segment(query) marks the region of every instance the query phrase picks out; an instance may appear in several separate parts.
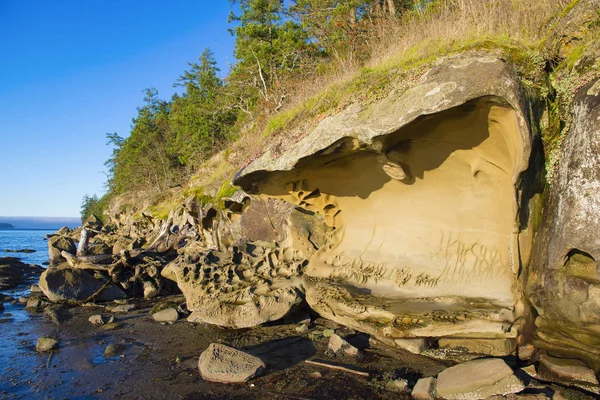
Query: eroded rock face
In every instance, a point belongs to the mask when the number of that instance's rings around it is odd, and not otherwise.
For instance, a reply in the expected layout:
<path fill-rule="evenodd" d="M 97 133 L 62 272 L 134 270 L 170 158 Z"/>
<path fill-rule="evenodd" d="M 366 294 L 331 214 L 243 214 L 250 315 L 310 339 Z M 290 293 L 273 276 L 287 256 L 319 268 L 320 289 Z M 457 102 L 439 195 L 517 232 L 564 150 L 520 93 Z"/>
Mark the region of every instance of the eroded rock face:
<path fill-rule="evenodd" d="M 322 122 L 317 129 L 274 161 L 268 153 L 239 174 L 236 182 L 246 190 L 280 198 L 323 216 L 331 232 L 328 242 L 311 257 L 303 276 L 307 302 L 321 315 L 391 342 L 399 338 L 448 336 L 488 338 L 514 338 L 519 334 L 519 323 L 514 324 L 524 310 L 521 295 L 519 271 L 528 254 L 522 254 L 520 247 L 528 248 L 530 239 L 521 237 L 520 226 L 527 226 L 528 214 L 518 216 L 522 200 L 518 188 L 520 175 L 527 169 L 531 145 L 518 80 L 507 65 L 495 58 L 463 56 L 446 60 L 424 75 L 419 85 L 400 95 L 392 94 L 386 99 L 365 109 L 355 105 Z"/>
<path fill-rule="evenodd" d="M 273 199 L 265 201 L 255 197 L 243 213 L 228 216 L 223 213 L 205 228 L 213 232 L 214 241 L 208 249 L 205 243 L 196 242 L 187 246 L 184 253 L 162 271 L 163 276 L 176 282 L 186 297 L 187 307 L 192 313 L 187 320 L 237 328 L 250 327 L 281 318 L 300 305 L 304 298 L 301 287 L 301 277 L 307 264 L 307 260 L 326 240 L 326 229 L 321 217 L 298 210 L 289 203 Z"/>
<path fill-rule="evenodd" d="M 600 267 L 598 263 L 600 259 L 600 160 L 600 79 L 580 88 L 575 98 L 573 123 L 562 144 L 558 166 L 551 188 L 548 201 L 544 208 L 544 216 L 540 234 L 541 240 L 537 243 L 534 263 L 527 287 L 529 297 L 539 315 L 535 322 L 537 327 L 535 344 L 554 353 L 581 358 L 600 372 Z"/>

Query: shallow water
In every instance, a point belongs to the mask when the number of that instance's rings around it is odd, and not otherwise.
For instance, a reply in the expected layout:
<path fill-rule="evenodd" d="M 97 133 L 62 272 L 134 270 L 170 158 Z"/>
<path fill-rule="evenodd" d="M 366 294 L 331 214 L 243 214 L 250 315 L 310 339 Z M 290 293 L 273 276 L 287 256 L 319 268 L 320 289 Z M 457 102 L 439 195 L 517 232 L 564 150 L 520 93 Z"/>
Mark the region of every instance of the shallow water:
<path fill-rule="evenodd" d="M 43 238 L 48 234 L 54 233 L 54 230 L 16 230 L 0 230 L 0 257 L 15 257 L 21 259 L 24 263 L 41 265 L 48 260 L 47 242 Z M 19 253 L 5 252 L 6 249 L 13 250 L 32 249 L 37 251 L 33 253 Z"/>

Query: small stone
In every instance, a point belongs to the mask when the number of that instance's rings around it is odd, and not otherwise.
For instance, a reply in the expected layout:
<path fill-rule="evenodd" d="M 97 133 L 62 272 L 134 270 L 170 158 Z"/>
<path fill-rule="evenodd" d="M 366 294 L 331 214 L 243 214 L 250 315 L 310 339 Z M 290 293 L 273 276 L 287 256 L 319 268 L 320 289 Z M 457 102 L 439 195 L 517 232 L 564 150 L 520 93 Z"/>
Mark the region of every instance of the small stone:
<path fill-rule="evenodd" d="M 389 380 L 385 385 L 385 389 L 396 393 L 404 393 L 408 391 L 408 381 L 404 379 L 400 378 L 392 380 Z"/>
<path fill-rule="evenodd" d="M 28 301 L 26 305 L 26 309 L 35 310 L 40 310 L 46 303 L 40 299 L 36 297 L 31 297 Z"/>
<path fill-rule="evenodd" d="M 325 338 L 328 338 L 335 334 L 335 331 L 332 329 L 325 329 L 322 334 Z"/>
<path fill-rule="evenodd" d="M 101 329 L 106 330 L 112 330 L 116 329 L 120 327 L 120 324 L 117 322 L 113 322 L 111 323 L 107 323 L 101 327 Z"/>
<path fill-rule="evenodd" d="M 174 322 L 178 320 L 179 316 L 179 315 L 176 309 L 172 308 L 168 308 L 161 311 L 157 312 L 152 315 L 153 319 L 158 322 Z"/>
<path fill-rule="evenodd" d="M 534 365 L 531 365 L 521 368 L 521 371 L 534 378 L 537 376 L 537 372 L 535 367 Z"/>
<path fill-rule="evenodd" d="M 179 355 L 178 355 L 175 360 L 175 363 L 180 364 L 184 361 L 183 357 Z"/>
<path fill-rule="evenodd" d="M 598 381 L 593 370 L 588 367 L 581 361 L 574 359 L 552 357 L 548 355 L 542 355 L 540 358 L 540 367 L 552 373 L 561 378 L 574 381 L 590 383 L 598 386 Z"/>
<path fill-rule="evenodd" d="M 38 294 L 43 293 L 37 284 L 32 284 L 30 289 L 30 293 L 33 294 Z"/>
<path fill-rule="evenodd" d="M 29 299 L 25 297 L 20 297 L 19 296 L 18 301 L 21 304 L 25 304 L 27 303 Z"/>
<path fill-rule="evenodd" d="M 317 379 L 322 378 L 322 376 L 321 372 L 317 371 L 313 372 L 312 371 L 309 375 L 312 377 Z"/>
<path fill-rule="evenodd" d="M 334 354 L 339 355 L 343 353 L 350 356 L 354 356 L 358 355 L 358 349 L 336 334 L 332 334 L 329 341 L 328 349 L 334 353 Z"/>
<path fill-rule="evenodd" d="M 91 324 L 96 325 L 104 325 L 105 323 L 104 319 L 102 315 L 98 314 L 99 315 L 93 315 L 88 318 L 88 320 Z"/>
<path fill-rule="evenodd" d="M 212 343 L 200 356 L 198 366 L 201 377 L 206 380 L 215 382 L 228 383 L 244 382 L 254 377 L 262 375 L 265 368 L 264 362 L 259 358 L 231 347 L 222 344 Z"/>
<path fill-rule="evenodd" d="M 301 324 L 295 327 L 296 332 L 301 333 L 303 333 L 307 331 L 308 329 L 308 325 L 304 324 Z"/>
<path fill-rule="evenodd" d="M 436 379 L 433 377 L 423 378 L 418 380 L 413 389 L 411 394 L 414 399 L 421 400 L 433 400 L 435 397 Z"/>
<path fill-rule="evenodd" d="M 531 360 L 536 353 L 537 352 L 537 348 L 531 344 L 525 344 L 527 345 L 523 345 L 519 346 L 517 352 L 519 359 L 524 360 Z"/>
<path fill-rule="evenodd" d="M 37 339 L 36 347 L 36 351 L 41 352 L 46 352 L 52 350 L 56 348 L 58 344 L 58 340 L 53 338 L 47 337 L 41 337 Z"/>
<path fill-rule="evenodd" d="M 111 344 L 106 347 L 106 348 L 103 354 L 105 357 L 109 358 L 119 356 L 120 354 L 123 350 L 123 346 L 115 344 Z"/>
<path fill-rule="evenodd" d="M 123 305 L 118 305 L 113 307 L 109 309 L 110 312 L 121 313 L 126 313 L 131 311 L 136 308 L 134 304 L 121 304 Z"/>

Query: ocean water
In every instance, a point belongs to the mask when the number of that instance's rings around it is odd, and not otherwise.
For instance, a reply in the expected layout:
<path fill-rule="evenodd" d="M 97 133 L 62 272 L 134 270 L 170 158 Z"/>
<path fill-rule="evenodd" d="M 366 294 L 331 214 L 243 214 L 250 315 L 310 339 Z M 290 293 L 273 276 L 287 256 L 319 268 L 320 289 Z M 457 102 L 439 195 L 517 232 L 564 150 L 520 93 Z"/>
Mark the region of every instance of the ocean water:
<path fill-rule="evenodd" d="M 14 230 L 0 230 L 0 257 L 7 257 L 7 256 L 19 258 L 24 263 L 41 265 L 48 260 L 47 242 L 43 238 L 48 234 L 55 233 L 55 230 L 22 230 L 16 229 Z M 5 252 L 6 249 L 13 250 L 24 249 L 26 248 L 36 250 L 34 253 L 13 253 Z"/>

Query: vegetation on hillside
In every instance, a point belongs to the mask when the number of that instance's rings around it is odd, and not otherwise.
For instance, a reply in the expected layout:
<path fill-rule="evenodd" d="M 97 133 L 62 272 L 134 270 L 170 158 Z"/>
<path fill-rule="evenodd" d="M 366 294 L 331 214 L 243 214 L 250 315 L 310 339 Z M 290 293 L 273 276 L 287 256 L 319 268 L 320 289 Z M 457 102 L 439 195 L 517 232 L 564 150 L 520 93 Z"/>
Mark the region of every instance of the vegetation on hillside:
<path fill-rule="evenodd" d="M 440 56 L 467 50 L 483 50 L 496 53 L 515 65 L 525 84 L 537 90 L 547 90 L 546 68 L 561 63 L 565 57 L 546 44 L 548 31 L 556 16 L 576 3 L 565 0 L 535 0 L 524 2 L 509 0 L 292 0 L 230 0 L 233 10 L 230 15 L 231 32 L 235 37 L 235 63 L 223 81 L 210 49 L 206 49 L 174 84 L 183 91 L 164 101 L 153 88 L 145 91 L 144 105 L 138 109 L 128 136 L 124 138 L 115 133 L 106 136 L 115 149 L 107 164 L 110 173 L 108 194 L 101 199 L 85 196 L 82 208 L 82 217 L 101 212 L 112 196 L 139 191 L 164 193 L 166 189 L 188 184 L 183 194 L 192 192 L 205 197 L 212 189 L 212 198 L 228 182 L 236 170 L 261 153 L 278 133 L 300 136 L 313 124 L 353 101 L 368 101 L 379 98 L 394 88 L 418 76 L 418 68 L 427 66 Z"/>

